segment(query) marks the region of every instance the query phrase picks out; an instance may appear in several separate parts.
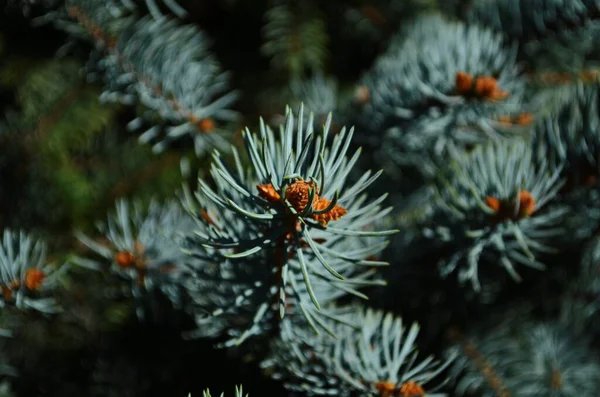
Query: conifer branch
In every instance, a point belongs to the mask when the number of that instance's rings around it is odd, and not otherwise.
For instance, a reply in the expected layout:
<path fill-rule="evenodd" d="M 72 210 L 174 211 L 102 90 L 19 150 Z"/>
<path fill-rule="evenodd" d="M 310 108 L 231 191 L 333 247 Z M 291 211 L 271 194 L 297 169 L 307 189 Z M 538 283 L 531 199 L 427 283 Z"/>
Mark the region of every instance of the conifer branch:
<path fill-rule="evenodd" d="M 225 139 L 218 134 L 213 134 L 217 129 L 219 122 L 234 121 L 238 114 L 229 108 L 237 97 L 237 92 L 229 92 L 229 74 L 221 72 L 220 67 L 208 50 L 208 38 L 192 25 L 182 25 L 166 17 L 156 18 L 146 17 L 138 19 L 120 4 L 107 5 L 96 0 L 88 0 L 82 3 L 67 3 L 68 14 L 78 23 L 78 28 L 86 32 L 105 54 L 99 65 L 107 85 L 106 91 L 101 95 L 101 99 L 126 103 L 141 102 L 166 122 L 166 136 L 160 137 L 161 128 L 154 126 L 146 130 L 140 137 L 141 142 L 154 142 L 153 149 L 157 152 L 163 151 L 171 141 L 187 136 L 192 139 L 197 154 L 202 154 L 214 146 L 227 147 Z M 136 119 L 129 124 L 130 128 L 137 129 L 147 121 L 147 116 Z M 65 25 L 66 30 L 74 30 L 68 23 L 55 16 L 57 25 Z M 181 53 L 177 57 L 170 53 L 175 48 Z"/>
<path fill-rule="evenodd" d="M 315 329 L 325 322 L 319 319 L 327 312 L 327 303 L 340 296 L 350 293 L 362 296 L 356 289 L 363 286 L 380 284 L 372 272 L 365 269 L 367 252 L 348 249 L 359 240 L 371 235 L 383 236 L 394 233 L 393 230 L 376 233 L 369 232 L 371 225 L 387 213 L 377 200 L 370 205 L 366 203 L 366 196 L 362 193 L 378 175 L 371 177 L 369 171 L 353 186 L 348 185 L 347 179 L 354 163 L 346 157 L 353 131 L 344 128 L 335 137 L 330 137 L 331 114 L 321 131 L 313 131 L 313 114 L 306 117 L 302 106 L 297 118 L 288 108 L 286 122 L 277 135 L 261 121 L 259 135 L 244 130 L 244 142 L 252 167 L 246 172 L 234 151 L 235 167 L 231 168 L 224 163 L 218 152 L 214 154 L 211 170 L 214 187 L 201 180 L 199 190 L 195 198 L 188 194 L 187 208 L 197 220 L 200 228 L 194 236 L 189 236 L 186 249 L 199 260 L 190 276 L 196 280 L 188 286 L 189 293 L 197 298 L 199 307 L 205 306 L 206 313 L 247 318 L 249 328 L 239 334 L 245 339 L 251 334 L 269 331 L 277 335 L 281 318 L 292 314 L 302 317 Z M 210 273 L 224 279 L 219 286 L 203 290 Z M 221 296 L 225 291 L 231 288 L 230 297 Z M 207 268 L 207 263 L 218 265 L 217 269 Z M 219 299 L 211 299 L 209 291 L 213 291 Z M 255 316 L 260 313 L 260 323 Z M 238 338 L 231 343 L 241 343 Z"/>
<path fill-rule="evenodd" d="M 464 357 L 472 361 L 473 365 L 478 369 L 483 377 L 489 385 L 495 392 L 498 397 L 509 397 L 511 396 L 502 379 L 494 369 L 493 365 L 479 349 L 474 341 L 466 339 L 462 332 L 456 331 L 452 337 L 454 343 L 458 344 L 462 349 Z"/>
<path fill-rule="evenodd" d="M 514 266 L 518 264 L 541 270 L 546 266 L 537 259 L 536 254 L 552 254 L 557 248 L 550 243 L 552 237 L 562 235 L 561 223 L 568 209 L 557 207 L 545 208 L 556 195 L 563 183 L 560 179 L 560 169 L 542 159 L 534 159 L 529 145 L 518 141 L 514 143 L 489 144 L 474 150 L 472 154 L 456 158 L 456 167 L 447 178 L 442 170 L 436 193 L 437 214 L 430 220 L 425 228 L 427 233 L 442 244 L 452 244 L 452 256 L 439 259 L 438 264 L 442 275 L 446 276 L 457 271 L 459 282 L 470 282 L 476 291 L 480 291 L 479 270 L 481 262 L 501 266 L 516 281 L 522 280 Z"/>
<path fill-rule="evenodd" d="M 22 310 L 33 310 L 48 314 L 57 312 L 61 310 L 59 304 L 52 298 L 48 296 L 48 291 L 58 284 L 60 277 L 68 267 L 64 265 L 57 269 L 54 265 L 47 263 L 46 256 L 47 248 L 45 243 L 30 236 L 23 231 L 16 232 L 5 228 L 0 245 L 0 274 L 2 297 L 0 303 L 1 307 L 13 305 Z"/>
<path fill-rule="evenodd" d="M 529 106 L 525 100 L 525 82 L 516 63 L 516 48 L 507 44 L 499 34 L 480 27 L 447 20 L 441 16 L 434 15 L 420 18 L 396 34 L 386 51 L 362 78 L 356 99 L 363 136 L 358 138 L 380 149 L 383 166 L 395 174 L 411 169 L 430 178 L 436 171 L 435 163 L 447 160 L 452 152 L 462 153 L 479 144 L 517 135 L 523 132 L 523 128 L 516 124 L 499 122 L 501 117 L 526 112 Z"/>
<path fill-rule="evenodd" d="M 502 380 L 502 384 L 498 384 L 495 377 L 490 378 L 490 372 L 479 367 L 481 363 L 479 359 L 472 360 L 470 356 L 478 355 L 467 348 L 454 363 L 452 371 L 459 378 L 455 395 L 464 396 L 477 392 L 484 396 L 535 396 L 556 394 L 573 397 L 592 393 L 598 387 L 600 366 L 586 339 L 575 339 L 568 330 L 559 325 L 551 323 L 533 323 L 528 321 L 524 323 L 515 323 L 503 322 L 483 337 L 479 338 L 478 347 L 489 365 L 493 365 L 494 371 Z"/>
<path fill-rule="evenodd" d="M 179 233 L 184 233 L 192 228 L 191 222 L 177 202 L 168 202 L 162 205 L 154 201 L 145 209 L 138 203 L 132 204 L 122 199 L 116 202 L 116 212 L 108 217 L 107 223 L 98 225 L 98 229 L 106 240 L 106 245 L 78 231 L 77 236 L 81 242 L 91 250 L 94 256 L 89 257 L 74 257 L 73 262 L 78 265 L 100 271 L 109 271 L 130 282 L 133 295 L 137 297 L 143 296 L 145 292 L 157 289 L 161 291 L 177 305 L 179 297 L 175 285 L 187 263 L 187 257 L 179 248 Z M 138 316 L 142 317 L 146 314 L 138 309 Z"/>
<path fill-rule="evenodd" d="M 350 307 L 342 317 L 347 324 L 334 325 L 337 338 L 333 338 L 329 335 L 311 336 L 301 329 L 286 327 L 282 339 L 274 341 L 272 356 L 263 362 L 262 366 L 270 371 L 274 378 L 283 380 L 286 387 L 294 391 L 299 391 L 309 395 L 330 395 L 334 396 L 367 395 L 387 397 L 398 396 L 428 396 L 443 397 L 447 394 L 435 392 L 441 385 L 434 386 L 431 384 L 452 362 L 455 357 L 451 356 L 442 362 L 435 361 L 432 356 L 419 360 L 418 348 L 415 344 L 420 327 L 416 323 L 407 328 L 402 319 L 391 314 L 358 307 Z"/>

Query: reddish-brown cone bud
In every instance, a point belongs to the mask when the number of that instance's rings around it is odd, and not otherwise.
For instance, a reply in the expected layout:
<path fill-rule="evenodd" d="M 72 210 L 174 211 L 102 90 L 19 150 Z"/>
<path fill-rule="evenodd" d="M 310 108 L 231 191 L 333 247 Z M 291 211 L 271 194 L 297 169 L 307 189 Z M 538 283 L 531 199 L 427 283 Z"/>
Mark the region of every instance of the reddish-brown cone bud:
<path fill-rule="evenodd" d="M 491 100 L 501 100 L 507 98 L 509 94 L 505 91 L 499 89 L 498 85 L 498 81 L 493 77 L 487 76 L 479 76 L 475 81 L 475 92 L 479 97 Z"/>
<path fill-rule="evenodd" d="M 135 265 L 135 259 L 134 255 L 129 252 L 125 251 L 120 251 L 115 254 L 114 259 L 117 264 L 120 268 L 127 268 L 131 267 Z"/>
<path fill-rule="evenodd" d="M 271 184 L 258 184 L 257 187 L 260 196 L 266 200 L 270 202 L 276 202 L 280 201 L 280 196 L 279 194 L 274 188 Z"/>
<path fill-rule="evenodd" d="M 530 192 L 521 190 L 519 193 L 519 217 L 527 216 L 531 216 L 536 209 L 536 200 Z"/>
<path fill-rule="evenodd" d="M 487 206 L 491 208 L 494 212 L 498 213 L 500 209 L 501 205 L 500 201 L 496 198 L 491 196 L 487 196 L 485 199 L 485 202 Z"/>
<path fill-rule="evenodd" d="M 471 91 L 473 86 L 473 77 L 471 74 L 461 71 L 457 72 L 455 77 L 456 87 L 457 92 L 461 94 L 465 94 Z"/>
<path fill-rule="evenodd" d="M 425 393 L 423 389 L 420 385 L 413 381 L 409 381 L 401 385 L 399 391 L 399 395 L 402 397 L 422 397 L 426 394 Z"/>
<path fill-rule="evenodd" d="M 333 221 L 338 220 L 346 214 L 347 210 L 341 206 L 336 204 L 332 209 L 325 213 L 321 214 L 314 214 L 312 218 L 322 224 L 320 225 L 326 226 L 329 221 Z M 313 209 L 316 211 L 321 211 L 326 209 L 331 203 L 331 201 L 324 197 L 320 197 L 313 205 Z"/>
<path fill-rule="evenodd" d="M 392 397 L 394 394 L 395 388 L 395 384 L 391 382 L 387 381 L 388 382 L 380 381 L 376 383 L 376 389 L 378 390 L 380 397 Z"/>
<path fill-rule="evenodd" d="M 288 186 L 285 192 L 285 196 L 286 198 L 294 208 L 296 211 L 301 212 L 309 205 L 310 189 L 313 187 L 311 183 L 301 180 L 300 180 L 293 183 Z M 316 200 L 316 193 L 314 198 Z"/>
<path fill-rule="evenodd" d="M 34 269 L 28 269 L 25 273 L 24 279 L 25 285 L 29 290 L 36 291 L 40 289 L 46 276 L 42 270 L 33 268 Z"/>

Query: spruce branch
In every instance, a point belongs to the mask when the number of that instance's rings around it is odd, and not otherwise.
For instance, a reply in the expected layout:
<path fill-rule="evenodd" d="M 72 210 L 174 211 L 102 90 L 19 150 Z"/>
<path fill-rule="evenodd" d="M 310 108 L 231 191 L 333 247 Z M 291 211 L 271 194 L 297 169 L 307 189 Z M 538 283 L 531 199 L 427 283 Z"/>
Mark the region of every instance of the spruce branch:
<path fill-rule="evenodd" d="M 500 329 L 490 335 L 484 335 L 481 340 L 472 337 L 468 337 L 455 330 L 451 335 L 455 344 L 449 351 L 457 356 L 451 367 L 451 375 L 454 380 L 464 375 L 457 384 L 456 393 L 462 395 L 473 389 L 489 388 L 496 397 L 510 397 L 510 393 L 505 384 L 504 377 L 504 367 L 510 359 L 509 354 L 516 350 L 514 342 L 509 338 L 508 329 Z"/>
<path fill-rule="evenodd" d="M 132 293 L 136 297 L 142 296 L 145 291 L 159 289 L 176 304 L 178 303 L 178 286 L 176 282 L 187 262 L 187 257 L 180 249 L 178 243 L 179 233 L 185 234 L 191 227 L 191 221 L 177 202 L 168 202 L 162 205 L 154 200 L 146 210 L 138 203 L 132 204 L 122 198 L 116 202 L 116 213 L 109 215 L 107 223 L 98 225 L 98 230 L 104 235 L 105 243 L 91 238 L 81 232 L 77 232 L 78 239 L 100 258 L 74 257 L 73 262 L 78 265 L 96 270 L 107 270 L 131 282 Z M 139 309 L 138 315 L 143 316 Z"/>
<path fill-rule="evenodd" d="M 331 358 L 329 352 L 334 339 L 329 335 L 315 335 L 311 329 L 306 327 L 293 327 L 290 321 L 283 321 L 282 326 L 282 336 L 272 341 L 270 345 L 270 355 L 259 364 L 267 375 L 276 380 L 281 381 L 286 389 L 307 395 L 341 396 L 342 381 L 333 372 Z M 338 314 L 347 322 L 347 326 L 359 328 L 361 324 L 356 324 L 348 321 L 354 308 L 338 308 Z"/>
<path fill-rule="evenodd" d="M 350 245 L 352 241 L 369 237 L 382 238 L 396 231 L 373 231 L 370 226 L 390 212 L 380 206 L 386 195 L 368 202 L 365 191 L 379 175 L 367 171 L 351 186 L 347 179 L 361 151 L 348 158 L 347 153 L 354 130 L 343 128 L 335 137 L 330 137 L 331 114 L 320 132 L 314 131 L 312 114 L 306 119 L 302 106 L 297 119 L 288 107 L 285 122 L 276 133 L 261 121 L 259 134 L 253 134 L 247 129 L 243 132 L 244 142 L 252 167 L 244 169 L 239 156 L 234 149 L 234 168 L 227 166 L 218 152 L 214 152 L 211 172 L 213 187 L 201 179 L 195 199 L 188 191 L 187 209 L 196 217 L 199 230 L 187 240 L 186 249 L 194 256 L 201 258 L 191 279 L 200 282 L 189 294 L 205 297 L 202 286 L 205 271 L 213 271 L 209 265 L 217 267 L 216 274 L 234 276 L 211 289 L 228 286 L 237 292 L 227 300 L 236 302 L 208 312 L 221 315 L 229 306 L 235 311 L 239 304 L 248 304 L 250 313 L 255 315 L 237 343 L 254 334 L 266 331 L 278 332 L 280 319 L 290 311 L 297 311 L 316 330 L 325 323 L 318 318 L 326 313 L 326 303 L 339 295 L 352 294 L 364 297 L 357 289 L 364 286 L 381 284 L 369 268 L 387 263 L 368 259 L 383 248 L 385 244 L 375 244 L 372 248 Z"/>
<path fill-rule="evenodd" d="M 598 133 L 600 122 L 600 108 L 598 84 L 588 85 L 581 83 L 562 91 L 555 101 L 551 114 L 542 121 L 536 128 L 533 145 L 536 158 L 543 159 L 551 164 L 563 165 L 561 173 L 566 180 L 558 205 L 569 209 L 572 215 L 565 220 L 565 227 L 574 244 L 578 244 L 589 238 L 597 231 L 600 224 L 600 214 L 597 202 L 600 192 L 598 188 L 600 149 L 600 139 Z"/>
<path fill-rule="evenodd" d="M 395 317 L 391 314 L 367 309 L 357 315 L 357 323 L 361 324 L 361 329 L 357 331 L 347 328 L 344 333 L 335 344 L 333 351 L 333 358 L 335 365 L 335 372 L 346 384 L 349 389 L 382 396 L 393 395 L 412 396 L 425 395 L 425 389 L 428 396 L 446 396 L 435 391 L 442 385 L 430 386 L 431 382 L 452 362 L 453 356 L 442 362 L 438 362 L 431 356 L 417 361 L 419 354 L 415 343 L 419 330 L 419 325 L 414 323 L 409 327 L 403 323 L 401 318 Z"/>
<path fill-rule="evenodd" d="M 529 110 L 524 97 L 525 82 L 516 63 L 516 48 L 507 45 L 499 34 L 480 27 L 447 20 L 435 15 L 420 18 L 400 31 L 392 41 L 388 49 L 362 79 L 356 99 L 360 112 L 358 116 L 364 126 L 362 139 L 380 149 L 386 166 L 400 169 L 413 168 L 430 177 L 435 172 L 434 159 L 445 159 L 453 151 L 460 152 L 475 145 L 521 133 L 530 122 L 527 117 L 518 118 Z"/>
<path fill-rule="evenodd" d="M 346 320 L 355 326 L 339 325 L 336 330 L 337 338 L 326 335 L 318 337 L 302 337 L 301 330 L 288 329 L 281 341 L 275 341 L 272 356 L 261 365 L 272 371 L 275 378 L 284 380 L 285 386 L 292 390 L 301 391 L 309 395 L 333 395 L 337 396 L 362 395 L 387 397 L 396 396 L 445 396 L 446 394 L 436 392 L 445 382 L 435 386 L 431 384 L 452 362 L 453 356 L 439 363 L 432 356 L 420 359 L 416 343 L 419 330 L 418 324 L 414 323 L 409 327 L 403 323 L 402 319 L 391 314 L 353 306 L 346 316 Z"/>
<path fill-rule="evenodd" d="M 459 357 L 453 364 L 452 373 L 459 378 L 456 390 L 458 396 L 465 396 L 475 392 L 485 397 L 500 396 L 574 396 L 593 395 L 597 389 L 600 377 L 600 364 L 585 339 L 576 339 L 568 329 L 554 323 L 533 323 L 528 321 L 524 323 L 504 322 L 485 335 L 464 344 L 463 350 L 457 347 L 450 351 L 460 350 Z"/>
<path fill-rule="evenodd" d="M 528 144 L 517 141 L 492 144 L 477 148 L 470 155 L 457 158 L 454 170 L 447 176 L 442 175 L 437 185 L 436 202 L 436 214 L 425 228 L 425 233 L 442 245 L 451 243 L 453 253 L 448 257 L 442 257 L 438 263 L 441 274 L 446 276 L 457 271 L 460 283 L 470 282 L 476 291 L 480 290 L 479 273 L 487 270 L 479 265 L 483 262 L 488 266 L 500 266 L 516 281 L 522 280 L 515 268 L 517 264 L 541 270 L 546 267 L 536 256 L 555 252 L 557 248 L 551 245 L 552 238 L 563 234 L 561 222 L 568 209 L 557 207 L 545 208 L 562 187 L 559 170 L 541 159 L 536 161 Z"/>
<path fill-rule="evenodd" d="M 57 285 L 61 276 L 67 268 L 66 264 L 58 268 L 54 265 L 48 263 L 46 257 L 47 248 L 45 243 L 32 237 L 23 231 L 13 231 L 5 228 L 0 246 L 0 269 L 1 287 L 3 298 L 0 302 L 2 308 L 12 304 L 19 309 L 30 309 L 44 313 L 55 313 L 61 309 L 52 297 L 48 297 L 48 292 Z"/>
<path fill-rule="evenodd" d="M 94 60 L 106 83 L 106 87 L 100 98 L 106 101 L 114 101 L 128 104 L 141 103 L 149 110 L 130 123 L 128 127 L 135 130 L 149 123 L 154 124 L 140 135 L 140 142 L 153 143 L 154 152 L 163 152 L 172 141 L 187 137 L 193 141 L 195 150 L 198 155 L 205 153 L 215 146 L 225 149 L 227 140 L 219 134 L 219 124 L 237 119 L 237 113 L 230 109 L 238 94 L 229 90 L 230 75 L 221 71 L 219 64 L 209 51 L 209 41 L 204 33 L 192 25 L 183 25 L 168 17 L 153 18 L 148 16 L 138 19 L 125 4 L 118 2 L 108 3 L 96 0 L 88 0 L 81 2 L 70 2 L 66 5 L 69 18 L 62 14 L 48 15 L 47 19 L 53 19 L 55 24 L 74 35 L 88 39 L 95 43 L 101 55 L 98 60 Z M 162 136 L 163 128 L 167 133 Z M 156 117 L 163 122 L 158 123 Z"/>
<path fill-rule="evenodd" d="M 238 95 L 236 92 L 228 92 L 230 75 L 222 72 L 215 58 L 208 53 L 208 40 L 203 33 L 191 26 L 180 26 L 172 20 L 156 21 L 147 17 L 138 21 L 118 38 L 112 55 L 105 59 L 105 66 L 109 85 L 100 98 L 109 99 L 115 96 L 125 100 L 133 99 L 139 101 L 156 112 L 167 124 L 165 137 L 154 144 L 153 149 L 157 152 L 163 151 L 171 141 L 187 136 L 191 137 L 197 154 L 201 154 L 216 146 L 222 149 L 227 146 L 227 140 L 218 133 L 219 123 L 234 121 L 238 114 L 229 108 Z M 149 142 L 159 138 L 159 128 L 154 126 L 140 136 L 140 142 Z M 131 128 L 142 121 L 138 119 L 129 124 Z"/>
<path fill-rule="evenodd" d="M 63 9 L 48 14 L 38 19 L 40 23 L 51 22 L 58 28 L 65 31 L 76 38 L 90 41 L 101 50 L 111 49 L 115 44 L 116 37 L 132 23 L 135 21 L 135 15 L 131 13 L 123 3 L 118 0 L 103 1 L 95 0 L 66 0 Z"/>

